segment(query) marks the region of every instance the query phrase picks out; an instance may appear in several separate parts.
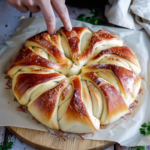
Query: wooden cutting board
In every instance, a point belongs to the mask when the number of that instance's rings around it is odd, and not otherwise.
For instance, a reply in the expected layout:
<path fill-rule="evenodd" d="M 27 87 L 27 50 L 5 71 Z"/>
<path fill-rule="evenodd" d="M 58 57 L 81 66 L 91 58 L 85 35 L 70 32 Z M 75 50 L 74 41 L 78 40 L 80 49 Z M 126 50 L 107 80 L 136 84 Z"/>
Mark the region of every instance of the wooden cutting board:
<path fill-rule="evenodd" d="M 19 139 L 23 142 L 31 146 L 40 150 L 50 150 L 55 149 L 72 150 L 85 150 L 89 149 L 94 150 L 104 150 L 104 149 L 109 147 L 115 144 L 115 142 L 104 141 L 88 140 L 83 140 L 80 138 L 66 138 L 66 140 L 65 142 L 62 138 L 58 138 L 53 136 L 49 136 L 49 133 L 47 132 L 40 131 L 28 129 L 15 127 L 7 127 L 12 133 L 13 134 Z"/>

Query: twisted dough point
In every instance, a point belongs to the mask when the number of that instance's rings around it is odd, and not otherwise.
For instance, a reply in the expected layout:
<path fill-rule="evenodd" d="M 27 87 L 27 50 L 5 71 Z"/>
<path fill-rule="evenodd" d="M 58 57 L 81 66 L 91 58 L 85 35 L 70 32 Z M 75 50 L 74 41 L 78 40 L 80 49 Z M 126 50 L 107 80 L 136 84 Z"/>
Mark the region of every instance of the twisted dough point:
<path fill-rule="evenodd" d="M 108 32 L 103 30 L 93 33 L 88 29 L 84 27 L 74 27 L 70 32 L 61 27 L 55 35 L 51 36 L 46 32 L 40 33 L 26 40 L 26 44 L 21 48 L 11 64 L 7 73 L 13 80 L 13 91 L 15 96 L 20 104 L 28 106 L 29 112 L 39 121 L 43 124 L 53 129 L 76 133 L 87 133 L 99 130 L 100 124 L 105 125 L 114 122 L 129 111 L 129 105 L 134 102 L 141 85 L 141 80 L 138 75 L 141 71 L 139 63 L 131 49 L 123 45 L 123 41 L 117 37 Z"/>

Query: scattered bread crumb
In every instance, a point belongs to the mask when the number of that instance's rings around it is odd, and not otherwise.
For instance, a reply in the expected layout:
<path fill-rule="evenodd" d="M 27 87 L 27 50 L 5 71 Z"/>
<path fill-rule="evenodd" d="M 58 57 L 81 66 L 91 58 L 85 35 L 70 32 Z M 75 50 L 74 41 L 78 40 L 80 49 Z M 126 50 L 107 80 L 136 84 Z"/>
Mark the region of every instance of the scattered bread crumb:
<path fill-rule="evenodd" d="M 26 16 L 21 16 L 20 19 L 24 19 L 25 17 Z"/>
<path fill-rule="evenodd" d="M 145 80 L 145 77 L 144 76 L 140 76 L 141 79 L 144 80 Z"/>

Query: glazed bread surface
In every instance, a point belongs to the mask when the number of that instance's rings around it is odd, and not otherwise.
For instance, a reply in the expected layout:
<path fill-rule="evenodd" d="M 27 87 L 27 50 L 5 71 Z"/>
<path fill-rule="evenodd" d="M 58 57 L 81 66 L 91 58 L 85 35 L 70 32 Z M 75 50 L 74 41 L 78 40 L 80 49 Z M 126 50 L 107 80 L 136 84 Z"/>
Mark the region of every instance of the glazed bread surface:
<path fill-rule="evenodd" d="M 18 52 L 11 63 L 7 73 L 13 80 L 12 88 L 15 96 L 19 103 L 28 107 L 29 112 L 40 122 L 50 128 L 66 132 L 79 133 L 88 133 L 98 131 L 101 125 L 105 125 L 110 124 L 129 112 L 129 107 L 135 100 L 141 85 L 141 80 L 139 76 L 141 69 L 138 61 L 132 50 L 126 46 L 123 45 L 123 41 L 121 39 L 109 32 L 104 30 L 100 30 L 96 32 L 93 32 L 89 29 L 85 27 L 75 27 L 70 31 L 66 31 L 62 26 L 57 32 L 57 33 L 51 36 L 45 31 L 37 34 L 26 40 L 25 44 Z"/>

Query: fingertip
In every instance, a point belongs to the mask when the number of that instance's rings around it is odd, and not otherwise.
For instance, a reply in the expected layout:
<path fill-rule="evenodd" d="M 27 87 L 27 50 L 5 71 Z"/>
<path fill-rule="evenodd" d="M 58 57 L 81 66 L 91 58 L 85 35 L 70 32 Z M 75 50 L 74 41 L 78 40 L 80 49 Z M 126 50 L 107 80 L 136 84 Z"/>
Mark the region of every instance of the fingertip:
<path fill-rule="evenodd" d="M 67 27 L 67 30 L 70 31 L 72 30 L 72 26 L 70 22 Z"/>
<path fill-rule="evenodd" d="M 49 29 L 48 27 L 48 33 L 51 35 L 55 34 L 55 30 L 53 29 Z"/>
<path fill-rule="evenodd" d="M 48 32 L 50 35 L 54 35 L 55 33 L 55 31 L 48 30 Z"/>
<path fill-rule="evenodd" d="M 59 0 L 55 0 L 51 2 L 53 3 L 52 4 L 58 15 L 59 15 L 62 22 L 64 26 L 64 27 L 67 31 L 71 31 L 72 29 L 71 21 L 70 20 L 68 10 L 65 4 L 66 3 L 62 3 L 64 2 Z"/>
<path fill-rule="evenodd" d="M 41 5 L 39 6 L 42 12 L 47 26 L 47 30 L 50 35 L 53 35 L 55 32 L 55 17 L 51 4 L 50 6 L 50 2 L 46 1 L 42 2 L 44 1 L 41 1 Z"/>
<path fill-rule="evenodd" d="M 67 31 L 71 31 L 72 30 L 72 26 L 70 22 L 69 24 L 64 25 L 64 26 Z"/>
<path fill-rule="evenodd" d="M 55 23 L 53 22 L 46 22 L 47 26 L 48 33 L 51 35 L 55 34 Z"/>

